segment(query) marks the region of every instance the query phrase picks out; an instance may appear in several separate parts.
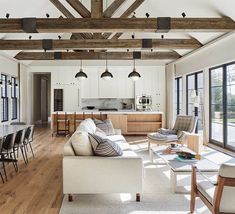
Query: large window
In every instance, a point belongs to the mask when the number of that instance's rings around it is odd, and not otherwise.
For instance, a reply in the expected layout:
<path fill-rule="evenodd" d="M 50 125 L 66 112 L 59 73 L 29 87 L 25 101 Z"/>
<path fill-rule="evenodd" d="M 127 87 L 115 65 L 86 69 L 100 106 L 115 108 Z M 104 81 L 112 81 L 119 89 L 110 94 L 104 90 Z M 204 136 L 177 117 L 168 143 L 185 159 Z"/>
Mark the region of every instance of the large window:
<path fill-rule="evenodd" d="M 175 111 L 176 115 L 178 115 L 182 113 L 182 92 L 183 94 L 182 85 L 182 77 L 179 77 L 175 79 L 175 96 L 176 94 L 175 103 L 175 107 L 176 107 Z"/>
<path fill-rule="evenodd" d="M 191 115 L 199 117 L 198 118 L 197 131 L 198 133 L 202 133 L 203 131 L 203 115 L 204 111 L 203 98 L 203 72 L 201 71 L 188 75 L 187 76 L 187 91 L 186 89 L 187 98 L 186 96 L 187 101 L 186 112 L 187 110 L 187 115 Z M 199 102 L 200 100 L 199 107 L 196 106 L 195 104 L 195 100 L 193 96 L 191 95 L 195 92 L 197 96 L 200 96 Z"/>
<path fill-rule="evenodd" d="M 3 74 L 1 74 L 1 84 L 2 82 L 1 91 L 1 107 L 2 111 L 1 112 L 1 116 L 2 122 L 8 121 L 8 101 L 7 88 L 8 90 L 7 83 L 7 75 Z"/>
<path fill-rule="evenodd" d="M 226 64 L 215 68 L 210 69 L 210 141 L 217 144 L 221 145 L 221 146 L 235 150 L 235 62 L 230 64 Z"/>
<path fill-rule="evenodd" d="M 17 102 L 18 104 L 17 97 L 17 86 L 16 79 L 15 77 L 11 77 L 11 102 L 12 100 L 11 105 L 11 112 L 13 121 L 15 119 L 17 119 Z"/>

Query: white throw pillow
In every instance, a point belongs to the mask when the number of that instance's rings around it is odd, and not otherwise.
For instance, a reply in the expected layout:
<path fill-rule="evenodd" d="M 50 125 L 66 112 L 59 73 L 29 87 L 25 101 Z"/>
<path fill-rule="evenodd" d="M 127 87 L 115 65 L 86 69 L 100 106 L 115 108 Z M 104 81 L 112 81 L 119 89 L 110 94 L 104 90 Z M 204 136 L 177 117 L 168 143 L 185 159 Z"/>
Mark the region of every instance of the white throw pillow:
<path fill-rule="evenodd" d="M 78 156 L 92 156 L 94 155 L 93 151 L 88 134 L 87 132 L 80 131 L 76 131 L 71 138 L 71 143 L 75 153 Z"/>

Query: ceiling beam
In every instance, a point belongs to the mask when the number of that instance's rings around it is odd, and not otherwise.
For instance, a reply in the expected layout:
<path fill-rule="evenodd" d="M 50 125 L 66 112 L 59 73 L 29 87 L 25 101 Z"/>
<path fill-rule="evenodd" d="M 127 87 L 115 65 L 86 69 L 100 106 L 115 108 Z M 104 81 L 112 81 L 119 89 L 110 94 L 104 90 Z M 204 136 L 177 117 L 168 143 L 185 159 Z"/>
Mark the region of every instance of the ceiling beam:
<path fill-rule="evenodd" d="M 81 17 L 86 18 L 90 18 L 91 16 L 91 14 L 89 10 L 78 0 L 66 0 L 69 4 L 76 12 L 80 14 Z"/>
<path fill-rule="evenodd" d="M 119 17 L 122 18 L 128 18 L 134 11 L 135 13 L 135 10 L 145 1 L 143 0 L 135 0 L 135 2 Z M 117 33 L 111 38 L 113 39 L 117 39 L 123 34 L 121 33 Z M 107 39 L 113 34 L 109 33 L 106 33 L 102 36 Z"/>
<path fill-rule="evenodd" d="M 91 0 L 91 18 L 102 18 L 103 14 L 103 0 Z M 100 39 L 102 38 L 102 34 L 100 33 L 94 33 L 93 35 L 93 39 Z"/>
<path fill-rule="evenodd" d="M 79 49 L 120 49 L 149 49 L 153 48 L 162 49 L 194 49 L 198 48 L 202 46 L 196 39 L 131 39 L 109 40 L 100 39 L 88 40 L 60 40 L 55 40 L 0 40 L 0 50 L 45 50 L 43 49 L 52 50 L 56 50 Z M 45 48 L 48 43 L 50 47 L 49 49 Z"/>
<path fill-rule="evenodd" d="M 118 9 L 126 0 L 114 0 L 104 12 L 103 15 L 104 18 L 111 18 L 112 16 Z"/>
<path fill-rule="evenodd" d="M 106 53 L 104 52 L 20 52 L 14 57 L 18 60 L 77 60 L 81 59 L 88 60 L 105 60 L 106 58 Z M 143 60 L 162 60 L 177 59 L 181 57 L 178 53 L 174 52 L 135 52 L 138 54 L 134 54 L 134 52 L 110 52 L 109 51 L 107 56 L 109 60 L 132 60 L 134 57 Z M 133 55 L 137 55 L 137 57 L 135 56 Z"/>
<path fill-rule="evenodd" d="M 65 33 L 72 32 L 70 33 L 89 32 L 111 32 L 115 31 L 124 32 L 180 32 L 195 32 L 226 32 L 231 31 L 235 29 L 235 22 L 228 18 L 147 18 L 136 18 L 132 19 L 124 18 L 100 18 L 96 19 L 92 18 L 69 18 L 65 19 L 55 18 L 32 18 L 30 28 L 29 30 L 31 31 L 43 33 Z M 24 23 L 25 19 L 0 19 L 0 33 L 15 33 L 26 32 L 22 23 Z"/>
<path fill-rule="evenodd" d="M 58 0 L 50 0 L 50 1 L 63 15 L 67 18 L 75 18 L 71 12 L 70 14 L 70 11 Z M 87 39 L 92 39 L 92 34 L 84 33 L 79 33 L 75 34 L 76 33 L 72 34 L 72 37 L 75 39 L 82 39 L 80 38 Z"/>
<path fill-rule="evenodd" d="M 121 16 L 121 18 L 128 18 L 134 11 L 135 13 L 135 10 L 145 1 L 143 0 L 136 0 Z M 120 38 L 123 33 L 116 33 L 112 38 L 112 39 L 116 39 Z"/>

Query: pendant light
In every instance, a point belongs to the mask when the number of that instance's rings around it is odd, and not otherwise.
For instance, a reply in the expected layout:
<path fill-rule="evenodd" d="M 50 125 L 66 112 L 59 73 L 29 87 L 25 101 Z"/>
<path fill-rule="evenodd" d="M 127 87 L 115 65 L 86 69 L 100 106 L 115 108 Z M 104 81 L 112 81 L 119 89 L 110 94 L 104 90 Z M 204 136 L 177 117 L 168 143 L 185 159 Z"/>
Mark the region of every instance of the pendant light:
<path fill-rule="evenodd" d="M 75 79 L 76 78 L 81 81 L 86 78 L 87 78 L 87 75 L 84 71 L 83 73 L 82 64 L 82 60 L 81 58 L 80 64 L 80 68 L 79 72 L 75 75 Z"/>
<path fill-rule="evenodd" d="M 133 70 L 128 76 L 128 78 L 132 79 L 134 81 L 138 80 L 141 76 L 136 70 L 135 65 L 135 58 L 133 59 L 133 63 L 134 67 Z"/>
<path fill-rule="evenodd" d="M 112 73 L 109 72 L 107 66 L 107 51 L 106 54 L 106 66 L 105 73 L 104 71 L 101 75 L 101 78 L 105 80 L 110 80 L 112 77 L 113 79 L 113 77 Z"/>

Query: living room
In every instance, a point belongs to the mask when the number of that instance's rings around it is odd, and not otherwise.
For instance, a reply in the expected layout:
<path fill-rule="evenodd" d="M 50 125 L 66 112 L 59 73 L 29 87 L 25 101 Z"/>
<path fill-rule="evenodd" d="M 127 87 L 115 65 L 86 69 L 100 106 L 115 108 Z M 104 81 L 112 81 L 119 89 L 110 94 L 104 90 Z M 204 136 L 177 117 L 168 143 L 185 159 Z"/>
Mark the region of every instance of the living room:
<path fill-rule="evenodd" d="M 0 0 L 0 52 L 1 78 L 0 151 L 1 155 L 0 172 L 0 213 L 58 213 L 62 214 L 81 213 L 139 214 L 144 213 L 235 213 L 235 201 L 233 195 L 235 191 L 235 102 L 235 60 L 234 56 L 235 42 L 234 1 L 177 0 L 173 2 L 169 0 L 42 0 L 37 2 L 24 0 L 15 2 Z"/>

